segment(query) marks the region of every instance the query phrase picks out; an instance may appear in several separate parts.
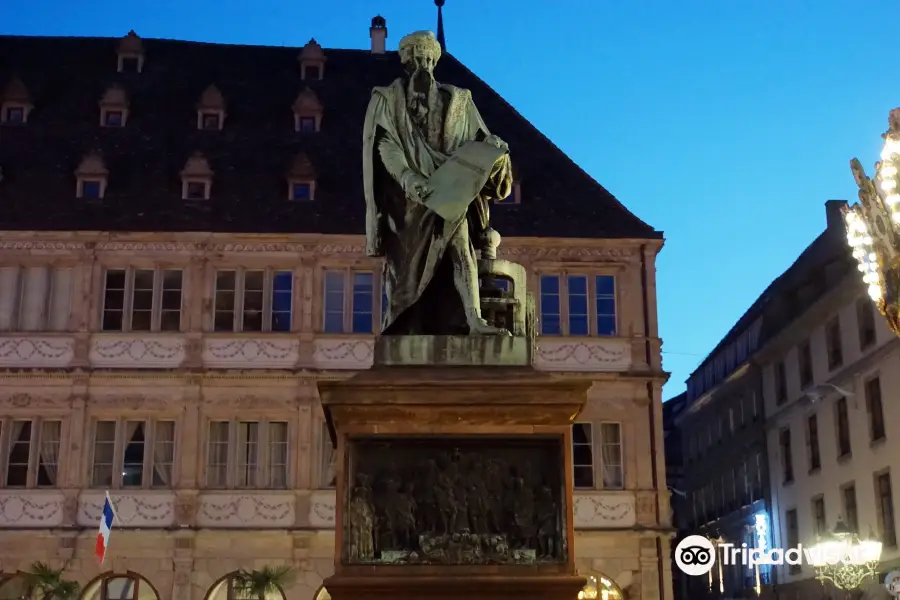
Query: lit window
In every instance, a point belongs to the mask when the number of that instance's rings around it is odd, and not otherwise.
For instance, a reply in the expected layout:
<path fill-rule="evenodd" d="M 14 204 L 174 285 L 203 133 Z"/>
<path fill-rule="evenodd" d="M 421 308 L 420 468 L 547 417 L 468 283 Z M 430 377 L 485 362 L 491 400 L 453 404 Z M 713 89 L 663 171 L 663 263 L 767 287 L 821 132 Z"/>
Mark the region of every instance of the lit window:
<path fill-rule="evenodd" d="M 105 111 L 105 126 L 110 127 L 123 127 L 123 116 L 124 116 L 122 111 Z"/>
<path fill-rule="evenodd" d="M 168 420 L 141 420 L 100 420 L 95 422 L 91 472 L 91 486 L 95 488 L 170 488 L 173 484 L 174 448 L 175 444 L 175 422 Z"/>
<path fill-rule="evenodd" d="M 316 121 L 315 117 L 298 117 L 298 128 L 300 132 L 307 133 L 316 131 Z"/>
<path fill-rule="evenodd" d="M 324 283 L 324 303 L 323 328 L 325 333 L 346 333 L 369 334 L 375 331 L 376 324 L 375 320 L 378 313 L 375 309 L 375 276 L 372 272 L 330 270 L 325 272 Z"/>
<path fill-rule="evenodd" d="M 306 201 L 311 199 L 311 184 L 307 183 L 292 183 L 291 193 L 292 199 L 298 201 Z"/>
<path fill-rule="evenodd" d="M 7 107 L 4 122 L 10 124 L 21 124 L 25 122 L 25 112 L 24 107 Z"/>
<path fill-rule="evenodd" d="M 214 326 L 215 331 L 243 332 L 290 332 L 292 325 L 293 287 L 293 273 L 289 271 L 249 270 L 219 270 L 216 275 L 215 291 Z"/>
<path fill-rule="evenodd" d="M 181 326 L 182 288 L 183 276 L 182 270 L 170 269 L 163 270 L 145 269 L 107 269 L 105 276 L 105 284 L 101 323 L 101 331 L 179 331 Z"/>
<path fill-rule="evenodd" d="M 600 435 L 601 441 L 602 484 L 604 489 L 624 489 L 624 464 L 622 446 L 621 424 L 617 423 L 606 422 L 601 424 Z"/>
<path fill-rule="evenodd" d="M 207 130 L 220 130 L 220 117 L 218 113 L 207 112 L 202 114 L 201 123 L 202 129 Z"/>
<path fill-rule="evenodd" d="M 288 423 L 284 421 L 210 421 L 207 453 L 207 486 L 213 488 L 236 488 L 283 489 L 287 487 L 289 447 Z"/>
<path fill-rule="evenodd" d="M 84 180 L 82 183 L 82 190 L 81 197 L 89 199 L 97 199 L 101 198 L 102 182 L 98 180 Z"/>

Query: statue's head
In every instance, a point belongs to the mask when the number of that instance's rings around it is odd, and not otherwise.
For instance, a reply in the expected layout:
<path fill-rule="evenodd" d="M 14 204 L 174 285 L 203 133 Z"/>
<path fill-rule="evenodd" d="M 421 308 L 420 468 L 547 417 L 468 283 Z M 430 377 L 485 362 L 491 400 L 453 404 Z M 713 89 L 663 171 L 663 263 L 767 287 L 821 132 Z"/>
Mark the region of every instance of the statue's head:
<path fill-rule="evenodd" d="M 423 71 L 431 74 L 441 55 L 441 48 L 432 31 L 418 31 L 407 35 L 400 40 L 398 51 L 404 68 L 412 75 Z"/>

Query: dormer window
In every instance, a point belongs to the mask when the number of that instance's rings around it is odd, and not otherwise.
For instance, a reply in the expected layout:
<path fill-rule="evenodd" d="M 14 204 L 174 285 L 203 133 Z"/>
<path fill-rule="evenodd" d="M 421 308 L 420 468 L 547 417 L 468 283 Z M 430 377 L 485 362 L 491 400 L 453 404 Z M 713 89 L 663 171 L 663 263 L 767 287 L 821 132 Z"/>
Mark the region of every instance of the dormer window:
<path fill-rule="evenodd" d="M 123 111 L 116 111 L 112 110 L 105 113 L 105 117 L 104 126 L 109 127 L 122 127 L 124 122 L 123 119 Z"/>
<path fill-rule="evenodd" d="M 190 157 L 181 173 L 182 183 L 182 199 L 187 200 L 208 200 L 210 196 L 213 173 L 205 157 L 201 153 L 196 153 Z"/>
<path fill-rule="evenodd" d="M 107 90 L 99 104 L 101 115 L 101 126 L 106 127 L 116 128 L 125 126 L 127 122 L 129 105 L 126 93 L 123 89 L 117 86 L 113 86 Z"/>
<path fill-rule="evenodd" d="M 312 133 L 320 131 L 323 108 L 315 93 L 310 89 L 306 87 L 298 96 L 294 103 L 293 108 L 295 120 L 295 131 L 303 133 Z"/>
<path fill-rule="evenodd" d="M 288 173 L 288 200 L 302 202 L 314 200 L 315 192 L 315 182 L 316 176 L 315 171 L 310 161 L 303 153 L 296 156 Z"/>
<path fill-rule="evenodd" d="M 101 192 L 102 188 L 102 184 L 101 180 L 91 179 L 81 181 L 81 197 L 88 199 L 98 199 L 102 198 Z"/>
<path fill-rule="evenodd" d="M 0 98 L 0 120 L 3 124 L 12 125 L 21 125 L 26 123 L 30 112 L 33 107 L 29 94 L 23 83 L 20 79 L 16 78 L 9 82 Z"/>
<path fill-rule="evenodd" d="M 92 200 L 98 200 L 104 198 L 107 185 L 108 175 L 108 171 L 102 158 L 97 153 L 92 153 L 85 156 L 78 167 L 75 172 L 76 180 L 76 197 Z"/>
<path fill-rule="evenodd" d="M 495 204 L 506 205 L 516 205 L 520 204 L 521 199 L 520 188 L 520 183 L 516 180 L 512 185 L 510 193 L 506 198 L 500 199 L 495 200 Z"/>
<path fill-rule="evenodd" d="M 298 183 L 292 183 L 291 194 L 292 200 L 299 201 L 304 201 L 311 200 L 312 183 L 306 182 L 300 182 Z"/>
<path fill-rule="evenodd" d="M 133 30 L 120 40 L 117 52 L 117 71 L 127 73 L 138 73 L 142 72 L 144 61 L 144 53 L 143 42 Z"/>
<path fill-rule="evenodd" d="M 205 112 L 201 114 L 201 129 L 206 130 L 220 130 L 220 119 L 218 113 Z"/>
<path fill-rule="evenodd" d="M 312 38 L 302 50 L 299 57 L 301 72 L 301 79 L 311 81 L 323 79 L 326 58 L 322 47 Z"/>
<path fill-rule="evenodd" d="M 206 185 L 204 182 L 190 181 L 186 183 L 186 199 L 195 200 L 207 199 Z"/>
<path fill-rule="evenodd" d="M 225 110 L 226 106 L 225 101 L 221 93 L 215 85 L 210 85 L 203 92 L 200 99 L 197 104 L 197 128 L 203 130 L 222 130 L 226 114 Z"/>
<path fill-rule="evenodd" d="M 4 123 L 15 124 L 20 124 L 24 123 L 24 107 L 18 106 L 10 106 L 5 108 L 5 112 Z"/>

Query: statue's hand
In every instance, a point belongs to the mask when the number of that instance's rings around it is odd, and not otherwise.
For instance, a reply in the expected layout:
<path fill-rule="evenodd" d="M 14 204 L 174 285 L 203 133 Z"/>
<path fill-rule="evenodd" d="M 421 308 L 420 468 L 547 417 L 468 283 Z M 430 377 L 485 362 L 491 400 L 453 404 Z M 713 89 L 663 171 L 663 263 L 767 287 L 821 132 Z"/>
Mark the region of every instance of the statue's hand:
<path fill-rule="evenodd" d="M 411 199 L 421 202 L 430 195 L 431 191 L 428 185 L 427 179 L 415 172 L 410 170 L 402 178 L 401 184 L 407 196 Z"/>
<path fill-rule="evenodd" d="M 499 149 L 503 149 L 509 152 L 509 147 L 507 143 L 497 136 L 495 135 L 489 135 L 484 139 L 484 143 L 491 145 Z"/>

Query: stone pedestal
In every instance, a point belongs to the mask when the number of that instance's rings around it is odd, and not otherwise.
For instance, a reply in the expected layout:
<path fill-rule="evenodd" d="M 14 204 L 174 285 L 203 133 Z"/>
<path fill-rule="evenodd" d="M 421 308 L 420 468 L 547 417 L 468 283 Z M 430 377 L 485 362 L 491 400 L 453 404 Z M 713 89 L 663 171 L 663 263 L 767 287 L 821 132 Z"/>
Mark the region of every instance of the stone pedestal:
<path fill-rule="evenodd" d="M 338 468 L 335 561 L 335 575 L 325 580 L 325 587 L 333 600 L 387 599 L 523 598 L 575 600 L 586 579 L 575 574 L 572 487 L 571 423 L 583 406 L 591 382 L 555 378 L 528 367 L 527 352 L 515 342 L 484 338 L 385 337 L 377 341 L 374 367 L 345 381 L 318 383 L 323 406 L 336 447 Z"/>

